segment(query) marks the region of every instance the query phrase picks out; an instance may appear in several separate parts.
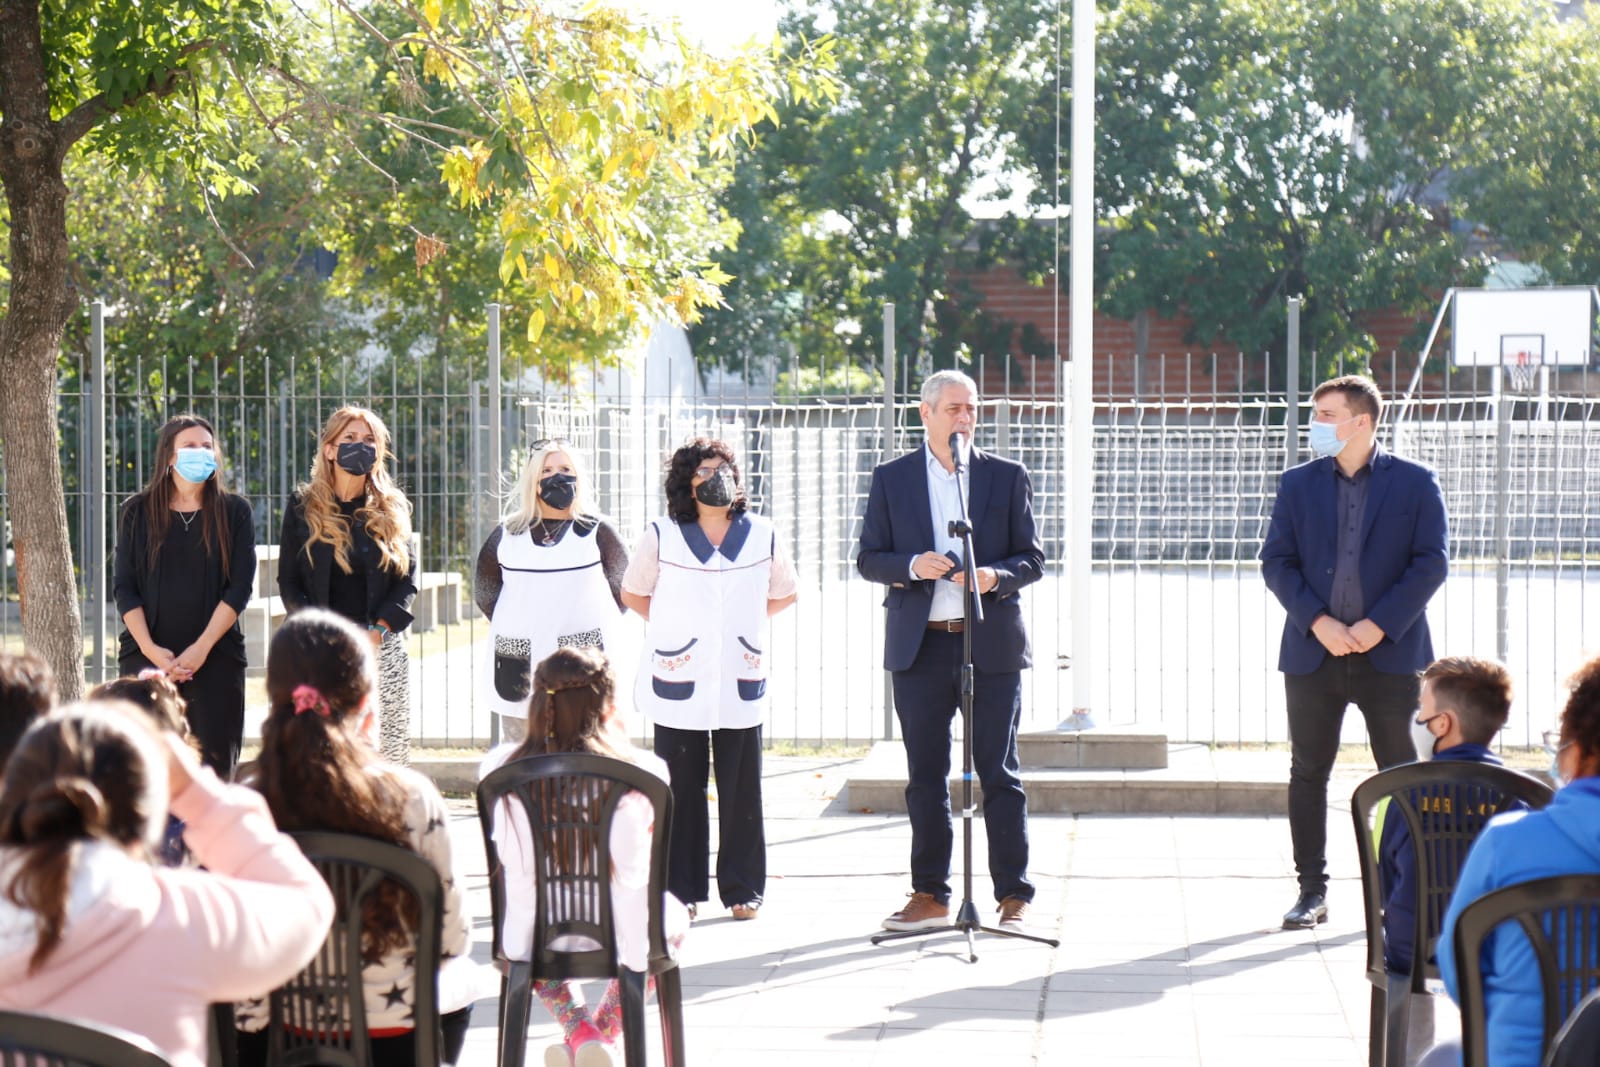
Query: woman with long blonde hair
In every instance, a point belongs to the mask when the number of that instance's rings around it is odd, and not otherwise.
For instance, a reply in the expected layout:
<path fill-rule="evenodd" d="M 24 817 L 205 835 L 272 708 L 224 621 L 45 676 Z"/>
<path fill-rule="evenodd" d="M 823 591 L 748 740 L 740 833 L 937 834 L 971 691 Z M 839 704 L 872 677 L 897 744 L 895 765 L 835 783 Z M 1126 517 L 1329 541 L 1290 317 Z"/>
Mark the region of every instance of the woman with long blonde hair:
<path fill-rule="evenodd" d="M 621 579 L 628 566 L 628 554 L 616 530 L 596 513 L 589 501 L 588 484 L 578 452 L 564 439 L 534 441 L 500 523 L 480 549 L 474 582 L 474 601 L 491 623 L 489 696 L 505 740 L 520 740 L 526 732 L 531 667 L 560 647 L 606 647 L 609 632 L 622 614 Z"/>
<path fill-rule="evenodd" d="M 283 518 L 278 573 L 280 593 L 290 614 L 309 606 L 328 608 L 364 628 L 378 659 L 381 712 L 381 753 L 392 762 L 405 764 L 409 757 L 409 666 L 403 634 L 414 618 L 409 610 L 416 594 L 417 562 L 411 550 L 411 504 L 389 474 L 391 436 L 381 417 L 367 408 L 348 404 L 335 411 L 324 426 L 311 468 L 309 481 L 297 487 Z"/>

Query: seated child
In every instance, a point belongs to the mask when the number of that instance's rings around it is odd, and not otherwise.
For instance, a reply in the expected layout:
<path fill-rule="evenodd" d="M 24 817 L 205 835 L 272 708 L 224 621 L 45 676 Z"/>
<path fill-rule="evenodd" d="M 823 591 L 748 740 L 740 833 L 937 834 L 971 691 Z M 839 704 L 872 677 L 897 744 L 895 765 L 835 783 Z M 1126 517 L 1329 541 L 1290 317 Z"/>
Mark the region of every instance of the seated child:
<path fill-rule="evenodd" d="M 540 661 L 533 674 L 526 740 L 496 747 L 480 765 L 480 779 L 513 759 L 546 754 L 591 753 L 629 761 L 668 781 L 668 766 L 655 755 L 632 746 L 617 715 L 614 678 L 604 654 L 596 648 L 565 647 Z M 632 791 L 620 801 L 612 822 L 610 845 L 613 866 L 611 882 L 619 961 L 631 970 L 644 971 L 648 963 L 648 886 L 654 810 L 645 795 Z M 621 1032 L 619 983 L 612 979 L 591 1016 L 579 988 L 567 981 L 535 981 L 535 992 L 561 1025 L 566 1039 L 546 1049 L 545 1067 L 608 1067 L 614 1062 L 610 1047 Z M 535 877 L 533 847 L 522 805 L 507 802 L 504 812 L 496 812 L 493 833 L 505 874 L 506 898 L 501 935 L 503 950 L 512 959 L 526 959 L 531 953 L 535 903 L 531 892 Z M 680 945 L 690 922 L 686 907 L 668 892 L 663 899 L 665 930 L 674 947 Z"/>
<path fill-rule="evenodd" d="M 205 1067 L 208 1003 L 262 995 L 299 972 L 322 944 L 335 910 L 327 886 L 293 841 L 277 831 L 261 797 L 246 788 L 222 784 L 176 736 L 155 737 L 127 707 L 86 704 L 62 710 L 34 724 L 12 755 L 0 792 L 0 1009 L 74 1017 L 125 1029 L 148 1038 L 175 1067 Z M 153 867 L 149 858 L 166 825 L 170 811 L 185 821 L 185 842 L 206 869 Z"/>
<path fill-rule="evenodd" d="M 283 830 L 357 834 L 411 849 L 435 867 L 444 888 L 442 943 L 444 962 L 438 975 L 416 975 L 413 965 L 415 900 L 396 886 L 376 896 L 364 918 L 364 967 L 365 1009 L 375 1067 L 412 1067 L 414 1061 L 413 994 L 416 981 L 437 981 L 445 1063 L 456 1063 L 464 1044 L 476 991 L 475 966 L 470 959 L 470 925 L 462 885 L 453 867 L 447 808 L 434 784 L 416 771 L 383 762 L 374 745 L 377 729 L 377 672 L 370 640 L 348 620 L 324 609 L 304 609 L 287 618 L 272 639 L 268 652 L 267 683 L 270 711 L 263 727 L 261 751 L 254 781 Z M 267 1002 L 258 1000 L 236 1006 L 240 1067 L 263 1064 L 266 1059 Z"/>
<path fill-rule="evenodd" d="M 200 748 L 189 727 L 184 700 L 174 682 L 159 670 L 147 669 L 136 676 L 122 677 L 98 684 L 89 691 L 87 698 L 90 702 L 122 701 L 143 713 L 148 724 L 158 732 L 169 732 L 180 738 L 199 754 Z M 162 843 L 157 852 L 157 859 L 166 866 L 179 866 L 187 859 L 182 837 L 184 827 L 181 820 L 169 815 Z"/>

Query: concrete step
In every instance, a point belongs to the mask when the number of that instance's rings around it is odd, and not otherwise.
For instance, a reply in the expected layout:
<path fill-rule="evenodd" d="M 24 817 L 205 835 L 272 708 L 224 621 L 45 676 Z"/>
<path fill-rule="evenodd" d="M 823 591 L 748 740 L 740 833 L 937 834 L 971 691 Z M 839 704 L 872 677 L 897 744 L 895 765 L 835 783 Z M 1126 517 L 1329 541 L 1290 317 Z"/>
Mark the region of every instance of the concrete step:
<path fill-rule="evenodd" d="M 1022 775 L 1030 812 L 1094 814 L 1202 814 L 1285 815 L 1287 807 L 1288 753 L 1249 753 L 1218 750 L 1201 744 L 1175 744 L 1166 746 L 1166 765 L 1158 768 L 1031 768 L 1025 765 Z M 868 756 L 851 768 L 845 785 L 848 810 L 898 814 L 905 812 L 904 791 L 907 779 L 903 745 L 899 742 L 877 742 Z M 953 810 L 961 805 L 960 746 L 953 751 L 950 787 Z M 974 778 L 974 802 L 981 810 L 981 788 Z M 1080 751 L 1087 755 L 1093 748 L 1085 745 Z"/>
<path fill-rule="evenodd" d="M 1018 747 L 1021 766 L 1026 769 L 1160 769 L 1168 766 L 1169 750 L 1167 733 L 1158 727 L 1122 725 L 1081 731 L 1048 731 L 1018 734 Z"/>

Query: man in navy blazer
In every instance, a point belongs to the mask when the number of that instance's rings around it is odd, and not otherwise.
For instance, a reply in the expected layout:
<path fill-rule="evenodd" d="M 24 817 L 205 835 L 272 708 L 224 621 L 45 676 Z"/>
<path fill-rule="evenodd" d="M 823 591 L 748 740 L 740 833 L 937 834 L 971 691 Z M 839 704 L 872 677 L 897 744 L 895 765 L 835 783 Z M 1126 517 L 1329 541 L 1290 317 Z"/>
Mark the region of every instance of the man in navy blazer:
<path fill-rule="evenodd" d="M 1019 773 L 1016 738 L 1020 714 L 1020 671 L 1032 664 L 1020 604 L 1020 589 L 1042 577 L 1043 554 L 1033 519 L 1031 481 L 1023 465 L 973 448 L 968 472 L 957 476 L 950 450 L 950 434 L 960 432 L 970 441 L 977 414 L 977 388 L 970 377 L 954 370 L 931 374 L 922 387 L 920 413 L 926 433 L 926 445 L 874 469 L 857 562 L 861 575 L 887 586 L 884 667 L 892 673 L 894 703 L 906 749 L 908 769 L 907 806 L 913 833 L 910 900 L 882 923 L 889 930 L 931 929 L 949 922 L 950 872 L 953 838 L 948 783 L 951 768 L 952 724 L 960 705 L 965 580 L 959 565 L 962 543 L 948 531 L 948 523 L 959 516 L 958 489 L 965 489 L 984 616 L 972 635 L 974 668 L 973 761 L 982 789 L 990 871 L 1002 928 L 1019 928 L 1035 890 L 1027 875 L 1026 800 Z"/>
<path fill-rule="evenodd" d="M 1419 703 L 1419 673 L 1434 660 L 1425 607 L 1447 576 L 1447 517 L 1438 480 L 1429 468 L 1386 452 L 1375 441 L 1383 398 L 1369 378 L 1348 375 L 1323 382 L 1314 392 L 1309 441 L 1316 458 L 1283 473 L 1260 557 L 1265 583 L 1287 610 L 1278 663 L 1285 679 L 1291 767 L 1287 806 L 1300 896 L 1283 920 L 1285 928 L 1312 927 L 1327 919 L 1325 848 L 1328 780 L 1337 754 L 1343 715 L 1351 702 L 1362 711 L 1376 763 L 1382 769 L 1415 759 L 1409 728 Z"/>

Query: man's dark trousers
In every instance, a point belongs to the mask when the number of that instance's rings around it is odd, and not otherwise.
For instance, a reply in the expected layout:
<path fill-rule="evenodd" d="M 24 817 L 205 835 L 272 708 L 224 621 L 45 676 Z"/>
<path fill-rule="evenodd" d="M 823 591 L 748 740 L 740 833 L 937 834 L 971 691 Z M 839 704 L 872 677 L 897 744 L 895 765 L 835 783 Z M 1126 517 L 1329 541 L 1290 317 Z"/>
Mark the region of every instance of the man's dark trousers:
<path fill-rule="evenodd" d="M 1301 891 L 1325 895 L 1328 881 L 1325 860 L 1328 781 L 1338 753 L 1342 722 L 1348 704 L 1356 704 L 1365 720 L 1373 754 L 1380 770 L 1416 760 L 1409 729 L 1418 707 L 1420 680 L 1415 674 L 1387 674 L 1374 668 L 1367 653 L 1354 653 L 1340 656 L 1327 655 L 1320 666 L 1310 674 L 1285 674 L 1288 726 L 1291 745 L 1291 767 L 1288 798 L 1290 827 L 1294 860 Z"/>
<path fill-rule="evenodd" d="M 909 669 L 892 672 L 894 703 L 906 746 L 909 780 L 905 795 L 914 844 L 911 860 L 913 889 L 948 903 L 953 837 L 948 784 L 951 770 L 952 725 L 960 709 L 960 686 L 964 635 L 931 630 L 926 633 L 915 660 Z M 1015 754 L 1015 739 L 1020 718 L 1020 671 L 991 673 L 975 670 L 972 734 L 973 766 L 983 793 L 983 820 L 988 842 L 989 869 L 997 902 L 1011 896 L 1030 902 L 1036 890 L 1026 876 L 1028 853 L 1025 795 Z"/>

